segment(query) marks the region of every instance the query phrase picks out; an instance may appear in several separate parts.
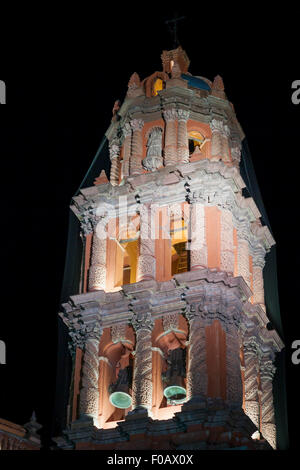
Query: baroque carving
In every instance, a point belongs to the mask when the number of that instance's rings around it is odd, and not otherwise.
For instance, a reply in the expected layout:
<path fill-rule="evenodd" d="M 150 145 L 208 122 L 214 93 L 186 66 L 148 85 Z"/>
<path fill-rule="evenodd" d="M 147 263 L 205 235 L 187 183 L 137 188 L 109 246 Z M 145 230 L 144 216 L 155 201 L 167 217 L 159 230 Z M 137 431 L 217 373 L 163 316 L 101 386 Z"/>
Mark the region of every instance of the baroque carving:
<path fill-rule="evenodd" d="M 142 205 L 140 211 L 140 252 L 138 260 L 137 276 L 138 280 L 147 279 L 155 279 L 156 262 L 155 253 L 155 240 L 153 234 L 155 213 L 155 209 L 153 207 L 146 205 Z"/>
<path fill-rule="evenodd" d="M 133 131 L 131 146 L 130 167 L 130 175 L 136 175 L 142 173 L 142 165 L 141 163 L 143 151 L 142 132 L 141 132 L 144 126 L 144 121 L 141 119 L 134 119 L 130 121 L 130 125 Z"/>
<path fill-rule="evenodd" d="M 189 322 L 189 345 L 187 383 L 187 398 L 190 399 L 201 396 L 205 396 L 207 392 L 207 381 L 206 354 L 205 324 L 201 318 L 194 313 L 196 313 L 194 309 L 190 308 L 186 315 Z"/>
<path fill-rule="evenodd" d="M 164 333 L 165 332 L 172 330 L 176 330 L 178 327 L 179 320 L 178 315 L 178 313 L 169 313 L 171 314 L 167 314 L 162 317 Z"/>
<path fill-rule="evenodd" d="M 207 246 L 206 241 L 205 220 L 205 216 L 204 205 L 197 203 L 191 204 L 191 229 L 190 260 L 191 270 L 192 270 L 198 267 L 207 267 Z"/>
<path fill-rule="evenodd" d="M 141 330 L 146 330 L 151 332 L 154 326 L 154 322 L 153 320 L 150 312 L 134 312 L 132 317 L 131 319 L 131 323 L 136 333 L 140 331 Z"/>
<path fill-rule="evenodd" d="M 234 258 L 233 235 L 233 225 L 232 216 L 231 212 L 227 210 L 223 210 L 221 213 L 221 270 L 225 271 L 233 275 L 234 269 Z"/>
<path fill-rule="evenodd" d="M 158 168 L 163 165 L 162 150 L 162 130 L 160 127 L 156 127 L 151 130 L 148 138 L 147 145 L 147 153 L 146 157 L 143 161 L 143 165 L 146 170 L 150 171 L 154 171 Z"/>
<path fill-rule="evenodd" d="M 119 322 L 118 324 L 114 324 L 111 328 L 111 332 L 112 342 L 115 343 L 119 342 L 125 339 L 126 339 L 126 329 L 127 325 L 124 323 L 120 324 Z"/>
<path fill-rule="evenodd" d="M 134 312 L 131 322 L 136 333 L 136 341 L 135 360 L 132 390 L 132 406 L 133 410 L 140 408 L 145 408 L 149 411 L 151 411 L 152 405 L 152 345 L 151 334 L 154 323 L 149 312 L 140 312 L 138 313 Z"/>

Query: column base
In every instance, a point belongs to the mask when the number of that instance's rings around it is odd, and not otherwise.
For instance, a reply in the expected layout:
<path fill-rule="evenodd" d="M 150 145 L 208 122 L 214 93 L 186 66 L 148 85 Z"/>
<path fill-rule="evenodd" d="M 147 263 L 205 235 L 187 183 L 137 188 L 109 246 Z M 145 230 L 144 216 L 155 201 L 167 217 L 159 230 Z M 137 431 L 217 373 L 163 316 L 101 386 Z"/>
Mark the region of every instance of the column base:
<path fill-rule="evenodd" d="M 85 428 L 94 428 L 94 427 L 98 428 L 99 426 L 98 419 L 93 416 L 88 415 L 84 415 L 77 419 L 78 420 L 72 422 L 70 425 L 71 430 L 73 430 Z"/>

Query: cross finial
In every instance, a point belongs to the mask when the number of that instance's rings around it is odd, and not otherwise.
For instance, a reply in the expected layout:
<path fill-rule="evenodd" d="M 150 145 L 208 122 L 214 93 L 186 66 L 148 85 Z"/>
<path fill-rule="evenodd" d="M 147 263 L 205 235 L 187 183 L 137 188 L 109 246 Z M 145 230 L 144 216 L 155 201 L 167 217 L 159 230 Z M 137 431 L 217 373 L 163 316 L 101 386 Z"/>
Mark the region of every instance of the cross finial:
<path fill-rule="evenodd" d="M 165 21 L 165 22 L 169 27 L 170 34 L 173 35 L 173 45 L 174 49 L 178 47 L 179 45 L 178 37 L 177 33 L 178 27 L 177 23 L 181 20 L 185 19 L 187 17 L 183 16 L 179 17 L 176 12 L 174 15 L 174 18 Z"/>

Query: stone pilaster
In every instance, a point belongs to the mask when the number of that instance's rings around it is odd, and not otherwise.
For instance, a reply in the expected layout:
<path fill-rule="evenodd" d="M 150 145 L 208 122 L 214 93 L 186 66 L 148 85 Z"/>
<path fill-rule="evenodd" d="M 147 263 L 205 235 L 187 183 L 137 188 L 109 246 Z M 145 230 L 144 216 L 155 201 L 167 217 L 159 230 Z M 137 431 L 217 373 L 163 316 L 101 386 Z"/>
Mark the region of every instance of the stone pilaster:
<path fill-rule="evenodd" d="M 273 396 L 273 379 L 276 369 L 271 360 L 263 360 L 260 365 L 260 373 L 261 395 L 261 432 L 263 436 L 269 443 L 276 450 L 276 430 L 274 409 Z"/>
<path fill-rule="evenodd" d="M 260 412 L 259 395 L 258 382 L 259 362 L 257 350 L 252 342 L 245 341 L 243 346 L 244 356 L 244 362 L 245 366 L 244 373 L 245 401 L 245 411 L 246 415 L 250 418 L 255 425 L 259 432 L 260 428 Z"/>
<path fill-rule="evenodd" d="M 253 261 L 253 302 L 254 304 L 258 304 L 262 307 L 265 312 L 266 308 L 265 305 L 264 292 L 263 268 L 265 263 L 263 256 L 259 256 L 261 257 L 254 256 Z"/>
<path fill-rule="evenodd" d="M 133 119 L 130 123 L 133 133 L 132 132 L 131 150 L 130 163 L 129 167 L 131 176 L 140 174 L 143 172 L 142 165 L 143 145 L 142 134 L 142 130 L 144 126 L 144 121 L 141 119 Z"/>
<path fill-rule="evenodd" d="M 226 271 L 228 274 L 233 275 L 234 271 L 234 257 L 233 234 L 233 228 L 232 213 L 228 210 L 222 210 L 221 213 L 221 265 L 220 267 L 222 271 Z"/>
<path fill-rule="evenodd" d="M 205 223 L 205 210 L 204 205 L 198 203 L 194 203 L 191 205 L 190 230 L 191 230 L 190 237 L 191 241 L 190 248 L 190 267 L 191 271 L 200 268 L 207 267 L 207 251 Z"/>
<path fill-rule="evenodd" d="M 154 324 L 150 312 L 142 313 L 134 313 L 131 322 L 136 334 L 136 343 L 132 391 L 132 407 L 133 411 L 146 410 L 151 414 L 152 404 L 152 339 L 151 335 Z"/>
<path fill-rule="evenodd" d="M 151 211 L 151 205 L 144 204 L 140 210 L 140 247 L 138 260 L 137 275 L 137 281 L 148 279 L 155 279 L 156 267 L 155 249 L 154 228 L 154 223 L 155 217 L 153 211 Z"/>
<path fill-rule="evenodd" d="M 112 141 L 109 146 L 109 150 L 111 163 L 110 176 L 110 182 L 113 186 L 117 186 L 119 183 L 119 161 L 120 149 L 119 144 L 114 141 Z"/>
<path fill-rule="evenodd" d="M 106 238 L 100 237 L 97 231 L 97 227 L 95 224 L 94 228 L 92 245 L 92 249 L 91 264 L 89 270 L 89 281 L 88 285 L 89 291 L 105 289 L 106 281 Z"/>
<path fill-rule="evenodd" d="M 175 165 L 177 161 L 177 141 L 176 124 L 175 122 L 177 118 L 177 113 L 175 108 L 171 108 L 163 111 L 163 115 L 166 122 L 165 133 L 165 141 L 164 158 L 164 162 L 165 166 Z"/>
<path fill-rule="evenodd" d="M 123 146 L 123 151 L 122 172 L 122 176 L 125 177 L 129 176 L 129 172 L 131 145 L 131 141 L 132 131 L 131 127 L 129 123 L 125 123 L 125 124 L 122 130 L 123 130 L 124 139 Z"/>
<path fill-rule="evenodd" d="M 93 424 L 98 424 L 99 391 L 98 383 L 99 377 L 99 344 L 102 333 L 102 330 L 97 324 L 89 327 L 85 335 L 83 360 L 81 372 L 82 381 L 81 379 L 82 386 L 80 391 L 79 406 L 79 412 L 80 420 L 92 420 Z"/>
<path fill-rule="evenodd" d="M 229 152 L 229 148 L 228 139 L 230 132 L 228 126 L 224 125 L 223 121 L 219 120 L 213 119 L 210 124 L 212 132 L 211 143 L 211 150 L 212 160 L 222 160 L 226 162 L 230 162 Z"/>
<path fill-rule="evenodd" d="M 231 156 L 233 164 L 238 170 L 241 158 L 241 150 L 240 146 L 239 146 L 235 145 L 237 146 L 231 147 Z"/>
<path fill-rule="evenodd" d="M 227 389 L 226 397 L 229 402 L 234 404 L 242 408 L 243 394 L 243 389 L 241 372 L 240 353 L 240 345 L 238 333 L 237 329 L 234 325 L 227 329 L 226 334 L 226 391 Z"/>
<path fill-rule="evenodd" d="M 189 325 L 188 356 L 187 379 L 187 400 L 196 401 L 207 395 L 207 384 L 208 380 L 207 376 L 206 357 L 205 323 L 199 314 L 194 305 L 190 305 L 187 310 L 186 315 Z"/>
<path fill-rule="evenodd" d="M 189 161 L 189 149 L 188 142 L 187 121 L 190 115 L 190 111 L 184 109 L 180 109 L 177 111 L 178 117 L 178 140 L 177 144 L 178 156 L 178 161 L 181 163 L 188 163 Z"/>
<path fill-rule="evenodd" d="M 249 245 L 247 240 L 242 238 L 239 235 L 238 238 L 237 261 L 238 267 L 238 275 L 243 277 L 248 286 L 251 288 L 250 270 L 249 259 Z"/>

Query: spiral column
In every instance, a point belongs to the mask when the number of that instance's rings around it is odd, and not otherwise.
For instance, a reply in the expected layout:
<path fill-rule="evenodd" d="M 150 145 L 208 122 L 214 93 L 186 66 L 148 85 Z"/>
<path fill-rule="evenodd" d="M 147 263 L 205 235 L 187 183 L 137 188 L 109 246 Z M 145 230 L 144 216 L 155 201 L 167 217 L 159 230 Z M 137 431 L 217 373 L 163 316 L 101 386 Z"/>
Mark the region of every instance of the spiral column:
<path fill-rule="evenodd" d="M 165 166 L 175 165 L 177 161 L 177 136 L 176 127 L 177 113 L 175 108 L 171 108 L 163 111 L 163 115 L 166 122 L 165 135 L 164 162 Z"/>
<path fill-rule="evenodd" d="M 152 340 L 151 336 L 154 323 L 149 312 L 145 313 L 134 313 L 131 322 L 136 334 L 136 343 L 134 367 L 132 390 L 132 407 L 133 411 L 137 411 L 141 409 L 147 410 L 149 415 L 151 414 L 152 404 Z"/>

